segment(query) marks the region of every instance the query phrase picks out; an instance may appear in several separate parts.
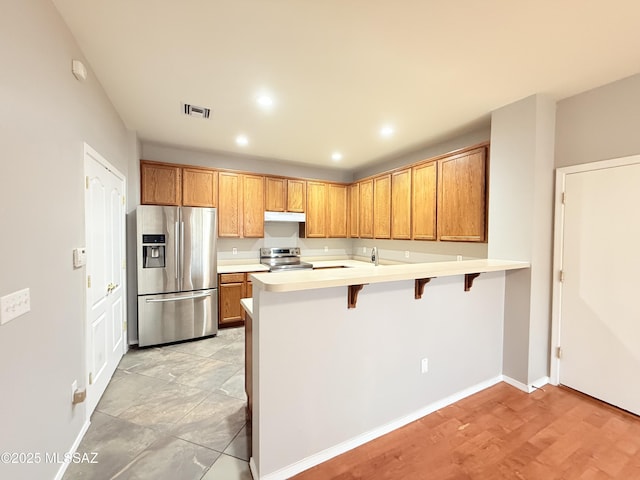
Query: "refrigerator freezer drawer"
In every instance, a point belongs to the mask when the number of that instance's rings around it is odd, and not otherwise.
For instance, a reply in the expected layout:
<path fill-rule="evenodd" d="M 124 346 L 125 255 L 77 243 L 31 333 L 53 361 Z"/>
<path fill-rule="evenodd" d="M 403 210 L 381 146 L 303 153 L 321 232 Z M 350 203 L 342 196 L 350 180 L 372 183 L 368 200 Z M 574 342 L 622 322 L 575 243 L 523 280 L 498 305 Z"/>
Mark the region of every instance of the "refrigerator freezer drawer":
<path fill-rule="evenodd" d="M 218 289 L 205 290 L 167 294 L 138 296 L 138 334 L 140 347 L 161 344 L 202 337 L 216 334 L 218 330 L 218 321 L 217 317 L 218 307 Z"/>

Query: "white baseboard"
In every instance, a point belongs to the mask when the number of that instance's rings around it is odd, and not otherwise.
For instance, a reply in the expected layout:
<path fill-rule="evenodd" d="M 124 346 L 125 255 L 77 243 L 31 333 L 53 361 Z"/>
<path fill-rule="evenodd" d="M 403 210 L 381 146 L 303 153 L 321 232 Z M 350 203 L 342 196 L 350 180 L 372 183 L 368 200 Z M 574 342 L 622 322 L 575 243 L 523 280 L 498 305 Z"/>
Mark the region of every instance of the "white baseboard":
<path fill-rule="evenodd" d="M 532 393 L 536 389 L 540 388 L 545 385 L 549 383 L 549 377 L 545 376 L 535 381 L 528 385 L 518 381 L 510 377 L 503 375 L 502 380 L 506 383 L 526 393 Z"/>
<path fill-rule="evenodd" d="M 90 420 L 88 419 L 83 425 L 81 429 L 69 451 L 72 454 L 76 452 L 79 445 L 90 425 Z M 69 464 L 70 463 L 64 462 L 60 465 L 59 470 L 53 480 L 62 480 L 63 477 Z"/>
<path fill-rule="evenodd" d="M 351 439 L 329 448 L 274 472 L 260 476 L 252 457 L 250 461 L 250 468 L 254 480 L 284 480 L 348 451 L 358 447 L 372 440 L 404 426 L 427 415 L 503 381 L 503 376 L 500 376 L 490 379 L 458 392 L 424 407 L 417 411 L 357 436 Z"/>
<path fill-rule="evenodd" d="M 256 465 L 255 466 L 254 458 L 252 457 L 250 457 L 249 462 L 249 466 L 252 478 L 255 480 L 258 480 L 259 478 Z"/>

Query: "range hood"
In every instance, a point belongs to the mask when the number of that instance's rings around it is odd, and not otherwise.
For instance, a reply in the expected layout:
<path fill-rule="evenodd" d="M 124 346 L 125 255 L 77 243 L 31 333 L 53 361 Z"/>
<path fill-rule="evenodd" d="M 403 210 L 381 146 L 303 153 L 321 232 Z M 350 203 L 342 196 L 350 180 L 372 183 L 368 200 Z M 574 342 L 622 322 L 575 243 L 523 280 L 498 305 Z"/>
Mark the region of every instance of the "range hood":
<path fill-rule="evenodd" d="M 281 212 L 265 211 L 264 218 L 264 222 L 291 222 L 300 223 L 306 221 L 306 217 L 305 213 Z"/>

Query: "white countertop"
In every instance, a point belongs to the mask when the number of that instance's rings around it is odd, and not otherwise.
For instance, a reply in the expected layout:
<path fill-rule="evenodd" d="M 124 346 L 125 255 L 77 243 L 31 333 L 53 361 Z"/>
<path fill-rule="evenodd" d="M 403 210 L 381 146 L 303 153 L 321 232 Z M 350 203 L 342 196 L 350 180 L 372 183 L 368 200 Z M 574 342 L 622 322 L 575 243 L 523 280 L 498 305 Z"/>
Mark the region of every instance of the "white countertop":
<path fill-rule="evenodd" d="M 349 260 L 342 260 L 313 262 L 314 266 L 346 266 L 351 268 L 332 268 L 316 270 L 302 270 L 264 274 L 258 273 L 251 276 L 254 284 L 261 284 L 266 291 L 279 292 L 286 292 L 322 288 L 353 285 L 449 276 L 527 268 L 531 267 L 528 262 L 522 262 L 492 259 L 471 260 L 374 266 L 365 262 Z"/>
<path fill-rule="evenodd" d="M 253 318 L 253 299 L 251 298 L 244 298 L 240 300 L 240 303 L 242 307 L 246 312 L 247 314 Z"/>
<path fill-rule="evenodd" d="M 257 272 L 268 272 L 269 268 L 257 262 L 250 262 L 245 264 L 241 263 L 218 265 L 217 270 L 218 274 L 234 273 Z M 313 259 L 307 260 L 303 258 L 302 260 L 312 264 L 314 268 L 350 267 L 366 266 L 370 265 L 369 263 L 355 260 L 345 259 L 321 260 L 317 260 Z"/>
<path fill-rule="evenodd" d="M 222 265 L 218 265 L 217 270 L 219 274 L 233 273 L 256 272 L 268 272 L 269 268 L 259 263 L 248 263 L 246 264 L 238 264 Z"/>

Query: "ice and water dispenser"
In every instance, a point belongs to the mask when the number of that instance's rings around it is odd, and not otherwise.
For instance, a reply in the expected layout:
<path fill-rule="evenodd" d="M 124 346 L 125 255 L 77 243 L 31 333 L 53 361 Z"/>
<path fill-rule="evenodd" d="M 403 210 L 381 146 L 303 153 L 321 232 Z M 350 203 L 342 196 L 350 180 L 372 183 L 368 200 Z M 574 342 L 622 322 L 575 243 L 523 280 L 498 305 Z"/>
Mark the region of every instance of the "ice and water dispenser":
<path fill-rule="evenodd" d="M 164 268 L 166 265 L 165 261 L 166 245 L 166 240 L 164 234 L 151 235 L 147 234 L 142 234 L 142 252 L 143 268 Z"/>

